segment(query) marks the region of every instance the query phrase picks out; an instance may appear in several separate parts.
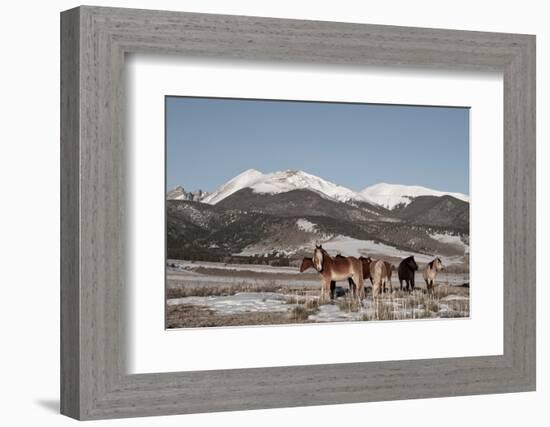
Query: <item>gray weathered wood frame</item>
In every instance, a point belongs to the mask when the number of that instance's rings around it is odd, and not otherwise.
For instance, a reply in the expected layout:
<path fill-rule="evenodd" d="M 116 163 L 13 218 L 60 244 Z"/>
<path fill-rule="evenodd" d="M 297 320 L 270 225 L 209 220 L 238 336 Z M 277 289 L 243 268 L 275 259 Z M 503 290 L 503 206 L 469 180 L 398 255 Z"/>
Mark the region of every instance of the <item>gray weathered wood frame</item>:
<path fill-rule="evenodd" d="M 157 11 L 91 7 L 84 6 L 61 13 L 61 413 L 79 419 L 95 419 L 313 405 L 535 390 L 535 36 L 527 35 L 477 32 Z M 189 372 L 128 375 L 125 370 L 125 286 L 126 268 L 124 104 L 125 100 L 124 69 L 125 53 L 164 53 L 202 57 L 254 59 L 329 64 L 411 66 L 456 70 L 490 70 L 504 73 L 504 355 L 496 356 Z"/>

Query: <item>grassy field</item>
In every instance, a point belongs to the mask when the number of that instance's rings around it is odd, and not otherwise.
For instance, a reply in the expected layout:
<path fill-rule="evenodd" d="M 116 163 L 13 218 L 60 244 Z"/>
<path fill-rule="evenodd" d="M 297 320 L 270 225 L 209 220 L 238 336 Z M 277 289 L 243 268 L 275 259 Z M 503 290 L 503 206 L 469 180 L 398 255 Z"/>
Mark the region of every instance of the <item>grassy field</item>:
<path fill-rule="evenodd" d="M 319 303 L 319 280 L 316 273 L 300 274 L 293 268 L 256 268 L 222 264 L 205 266 L 188 263 L 168 270 L 166 296 L 167 300 L 166 323 L 168 328 L 179 328 L 316 323 L 351 321 L 373 321 L 470 317 L 468 275 L 453 273 L 441 274 L 431 295 L 426 292 L 422 283 L 412 292 L 398 290 L 397 279 L 393 279 L 393 292 L 387 292 L 375 300 L 368 282 L 367 297 L 360 303 L 349 295 L 347 282 L 339 282 L 338 297 L 333 301 L 323 304 Z"/>

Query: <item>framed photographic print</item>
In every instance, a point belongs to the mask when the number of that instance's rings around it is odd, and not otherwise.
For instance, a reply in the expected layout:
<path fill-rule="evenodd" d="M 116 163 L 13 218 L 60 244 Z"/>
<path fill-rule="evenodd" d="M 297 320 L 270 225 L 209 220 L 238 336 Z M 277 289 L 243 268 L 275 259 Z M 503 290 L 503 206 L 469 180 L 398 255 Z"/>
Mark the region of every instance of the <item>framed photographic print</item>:
<path fill-rule="evenodd" d="M 327 404 L 535 390 L 535 36 L 94 7 L 84 6 L 61 13 L 62 218 L 61 391 L 62 413 L 79 420 Z"/>
<path fill-rule="evenodd" d="M 469 108 L 246 99 L 166 97 L 166 172 L 167 328 L 285 324 L 350 321 L 393 320 L 469 317 Z"/>

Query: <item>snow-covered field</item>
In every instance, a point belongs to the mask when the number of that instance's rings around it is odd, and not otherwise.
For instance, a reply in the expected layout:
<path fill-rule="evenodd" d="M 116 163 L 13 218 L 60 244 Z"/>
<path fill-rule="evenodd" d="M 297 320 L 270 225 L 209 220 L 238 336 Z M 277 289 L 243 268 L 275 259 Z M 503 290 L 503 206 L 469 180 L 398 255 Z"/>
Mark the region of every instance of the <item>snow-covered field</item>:
<path fill-rule="evenodd" d="M 197 283 L 201 282 L 214 284 L 237 283 L 251 283 L 259 280 L 268 281 L 281 285 L 285 284 L 309 286 L 315 287 L 319 285 L 319 279 L 313 269 L 301 274 L 298 266 L 280 267 L 252 264 L 230 264 L 214 262 L 200 261 L 168 260 L 168 265 L 175 265 L 167 267 L 168 286 L 175 281 L 181 281 L 189 283 Z M 469 273 L 449 273 L 444 270 L 438 274 L 438 282 L 455 286 L 459 286 L 469 282 Z M 422 284 L 423 280 L 421 270 L 415 276 L 416 284 Z M 396 271 L 393 273 L 392 279 L 393 287 L 399 287 Z M 247 273 L 260 273 L 260 277 L 256 276 L 250 277 Z M 207 273 L 200 273 L 195 270 L 208 269 Z M 281 275 L 287 275 L 289 278 L 281 278 Z"/>
<path fill-rule="evenodd" d="M 430 303 L 430 310 L 422 305 L 424 294 L 421 290 L 424 286 L 420 272 L 416 277 L 418 290 L 412 295 L 399 291 L 398 281 L 394 274 L 392 282 L 394 293 L 385 295 L 382 302 L 375 303 L 369 294 L 361 306 L 355 306 L 349 295 L 347 281 L 337 282 L 340 297 L 332 304 L 319 305 L 319 295 L 320 283 L 318 274 L 313 270 L 300 274 L 297 267 L 277 267 L 264 265 L 232 264 L 170 260 L 167 267 L 168 307 L 185 310 L 189 307 L 194 307 L 214 322 L 211 326 L 224 326 L 224 319 L 239 319 L 239 324 L 246 324 L 246 316 L 265 314 L 268 324 L 278 324 L 270 315 L 276 315 L 278 319 L 286 319 L 285 323 L 293 323 L 288 318 L 296 309 L 302 314 L 298 322 L 327 322 L 423 318 L 454 317 L 469 316 L 469 298 L 469 289 L 460 286 L 470 281 L 467 274 L 440 273 L 436 282 L 446 289 L 444 297 Z M 191 320 L 189 325 L 180 322 L 177 327 L 196 327 Z"/>
<path fill-rule="evenodd" d="M 422 263 L 426 263 L 432 261 L 434 257 L 429 255 L 400 250 L 394 247 L 370 240 L 360 240 L 346 236 L 339 235 L 323 243 L 323 247 L 331 254 L 341 253 L 347 256 L 354 256 L 358 257 L 362 255 L 369 256 L 374 258 L 381 257 L 397 258 L 401 259 L 413 255 L 416 261 Z M 440 257 L 444 265 L 450 265 L 462 262 L 462 257 Z"/>
<path fill-rule="evenodd" d="M 226 270 L 248 272 L 287 274 L 294 274 L 298 273 L 298 269 L 295 267 L 277 267 L 268 265 L 254 264 L 232 264 L 216 262 L 200 261 L 174 260 L 167 260 L 167 265 L 175 265 L 175 267 L 169 267 L 167 271 L 178 271 L 188 273 L 190 272 L 196 275 L 199 275 L 192 271 L 200 268 L 204 268 L 218 270 Z"/>
<path fill-rule="evenodd" d="M 320 242 L 325 250 L 334 256 L 338 254 L 346 256 L 369 256 L 373 258 L 383 258 L 397 264 L 400 260 L 412 255 L 418 263 L 427 263 L 433 260 L 434 256 L 411 251 L 402 250 L 395 247 L 371 240 L 362 240 L 343 235 L 329 236 L 319 236 L 307 244 L 294 247 L 285 248 L 278 251 L 280 254 L 291 255 L 299 253 L 311 251 L 315 244 Z M 444 234 L 433 234 L 429 236 L 438 241 L 455 246 L 463 251 L 464 255 L 468 254 L 469 250 L 469 246 L 464 243 L 459 236 Z M 234 255 L 245 256 L 257 256 L 264 255 L 269 252 L 264 246 L 258 245 L 253 245 Z M 457 265 L 464 263 L 464 256 L 439 256 L 445 266 Z M 310 232 L 315 230 L 315 224 L 304 219 L 299 219 L 296 226 L 301 230 Z"/>
<path fill-rule="evenodd" d="M 469 253 L 469 246 L 462 240 L 460 236 L 456 235 L 448 234 L 435 233 L 430 235 L 431 238 L 442 243 L 455 246 L 463 250 L 465 254 Z"/>
<path fill-rule="evenodd" d="M 247 293 L 239 293 L 229 296 L 209 296 L 203 297 L 199 296 L 169 299 L 167 305 L 190 304 L 197 304 L 206 306 L 224 314 L 229 314 L 244 313 L 254 311 L 285 312 L 288 308 L 284 294 L 269 292 L 259 293 L 253 292 Z"/>

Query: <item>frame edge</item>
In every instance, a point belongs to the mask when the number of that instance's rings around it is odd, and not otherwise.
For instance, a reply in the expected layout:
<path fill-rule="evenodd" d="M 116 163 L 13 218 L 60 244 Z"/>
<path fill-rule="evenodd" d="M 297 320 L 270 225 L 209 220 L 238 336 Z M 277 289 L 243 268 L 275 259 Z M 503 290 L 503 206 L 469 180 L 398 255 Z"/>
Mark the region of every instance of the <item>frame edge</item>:
<path fill-rule="evenodd" d="M 60 337 L 60 413 L 76 419 L 81 419 L 80 354 L 80 322 L 79 237 L 80 218 L 79 211 L 79 186 L 80 164 L 79 158 L 80 102 L 80 8 L 75 8 L 60 13 L 60 46 L 61 50 L 60 61 L 60 117 L 61 121 L 60 138 L 60 162 L 61 166 L 60 179 L 61 192 L 60 205 L 60 227 L 61 233 L 60 276 L 61 280 L 60 299 L 61 329 Z"/>

